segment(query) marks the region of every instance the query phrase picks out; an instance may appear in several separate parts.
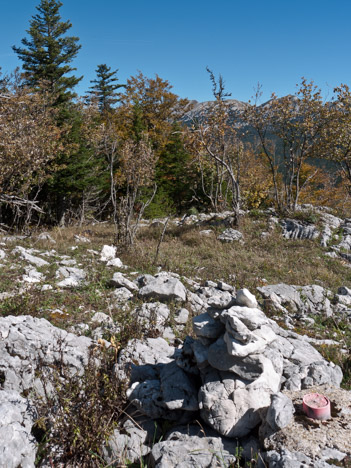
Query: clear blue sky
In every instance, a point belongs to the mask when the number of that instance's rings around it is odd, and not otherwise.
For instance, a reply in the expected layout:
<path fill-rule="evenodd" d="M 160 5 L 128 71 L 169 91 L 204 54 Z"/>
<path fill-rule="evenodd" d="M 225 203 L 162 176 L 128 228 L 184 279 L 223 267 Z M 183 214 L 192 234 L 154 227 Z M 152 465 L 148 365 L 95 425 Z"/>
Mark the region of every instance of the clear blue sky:
<path fill-rule="evenodd" d="M 341 83 L 351 84 L 351 0 L 164 0 L 63 0 L 62 19 L 71 21 L 73 26 L 69 33 L 80 37 L 82 48 L 74 62 L 79 74 L 85 77 L 75 91 L 83 95 L 95 75 L 96 65 L 105 63 L 114 69 L 119 68 L 120 83 L 140 71 L 151 77 L 156 74 L 172 83 L 174 92 L 181 96 L 202 101 L 211 99 L 211 87 L 205 67 L 209 66 L 216 74 L 221 73 L 233 98 L 246 101 L 252 96 L 254 88 L 259 81 L 263 87 L 265 101 L 274 90 L 279 96 L 295 92 L 295 85 L 302 76 L 313 80 L 322 88 L 325 95 L 331 94 L 333 87 Z M 26 34 L 31 16 L 35 14 L 39 0 L 1 0 L 0 65 L 6 73 L 21 65 L 11 48 L 12 44 L 18 46 Z"/>

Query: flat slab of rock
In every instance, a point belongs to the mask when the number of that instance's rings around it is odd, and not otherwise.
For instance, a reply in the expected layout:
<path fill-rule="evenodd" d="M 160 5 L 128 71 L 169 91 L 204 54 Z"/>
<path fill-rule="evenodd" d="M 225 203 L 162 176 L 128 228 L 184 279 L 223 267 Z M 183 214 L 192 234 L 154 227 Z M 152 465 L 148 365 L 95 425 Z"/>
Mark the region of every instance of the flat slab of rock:
<path fill-rule="evenodd" d="M 162 275 L 163 276 L 156 277 L 150 281 L 143 287 L 139 291 L 139 296 L 142 298 L 155 298 L 162 301 L 170 301 L 175 300 L 185 302 L 186 300 L 186 289 L 182 283 L 176 278 L 170 276 Z"/>
<path fill-rule="evenodd" d="M 318 285 L 297 286 L 280 283 L 281 284 L 269 285 L 256 288 L 261 294 L 264 299 L 267 306 L 288 314 L 289 311 L 296 312 L 300 315 L 309 313 L 314 314 L 322 314 L 328 316 L 330 316 L 333 312 L 331 303 L 329 298 L 332 297 L 332 293 L 328 290 Z"/>
<path fill-rule="evenodd" d="M 167 363 L 171 361 L 175 351 L 174 347 L 169 345 L 163 338 L 150 338 L 143 340 L 132 339 L 125 348 L 121 352 L 118 361 L 121 364 L 129 362 L 139 365 L 150 364 Z"/>
<path fill-rule="evenodd" d="M 212 296 L 208 298 L 207 302 L 209 306 L 217 309 L 226 309 L 234 305 L 235 301 L 235 300 L 231 293 L 227 291 L 221 291 L 216 289 L 213 295 Z"/>
<path fill-rule="evenodd" d="M 189 468 L 194 467 L 201 468 L 205 468 L 221 466 L 234 466 L 235 456 L 226 450 L 221 439 L 214 437 L 202 437 L 189 435 L 175 432 L 170 435 L 168 439 L 158 443 L 153 446 L 151 454 L 151 466 L 158 468 Z"/>
<path fill-rule="evenodd" d="M 37 267 L 41 267 L 49 265 L 49 263 L 45 260 L 37 256 L 32 255 L 28 250 L 20 246 L 17 246 L 13 251 L 13 253 L 18 253 L 21 257 L 22 258 L 33 265 Z"/>
<path fill-rule="evenodd" d="M 198 337 L 211 338 L 215 339 L 224 332 L 224 325 L 219 321 L 214 319 L 207 313 L 203 313 L 193 318 L 193 329 L 195 333 Z"/>

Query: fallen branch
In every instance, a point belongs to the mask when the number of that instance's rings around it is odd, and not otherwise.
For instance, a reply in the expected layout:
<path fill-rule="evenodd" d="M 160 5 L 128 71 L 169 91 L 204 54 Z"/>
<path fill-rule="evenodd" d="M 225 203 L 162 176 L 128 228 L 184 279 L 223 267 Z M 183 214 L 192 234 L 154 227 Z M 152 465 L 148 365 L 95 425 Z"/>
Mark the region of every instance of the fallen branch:
<path fill-rule="evenodd" d="M 34 210 L 42 214 L 46 213 L 36 204 L 39 202 L 24 199 L 16 196 L 2 194 L 1 196 L 0 194 L 0 203 L 3 203 L 15 206 L 23 207 L 24 206 L 28 207 L 29 206 Z"/>

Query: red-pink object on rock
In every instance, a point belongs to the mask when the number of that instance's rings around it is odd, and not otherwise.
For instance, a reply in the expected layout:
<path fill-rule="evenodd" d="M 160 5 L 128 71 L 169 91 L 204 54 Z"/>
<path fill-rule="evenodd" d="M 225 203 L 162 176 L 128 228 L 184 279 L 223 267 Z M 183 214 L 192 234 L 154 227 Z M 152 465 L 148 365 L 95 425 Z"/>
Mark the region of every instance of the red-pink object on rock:
<path fill-rule="evenodd" d="M 316 393 L 306 394 L 303 398 L 303 409 L 305 413 L 309 418 L 321 420 L 325 420 L 331 418 L 331 411 L 330 400 L 326 397 L 320 394 Z"/>

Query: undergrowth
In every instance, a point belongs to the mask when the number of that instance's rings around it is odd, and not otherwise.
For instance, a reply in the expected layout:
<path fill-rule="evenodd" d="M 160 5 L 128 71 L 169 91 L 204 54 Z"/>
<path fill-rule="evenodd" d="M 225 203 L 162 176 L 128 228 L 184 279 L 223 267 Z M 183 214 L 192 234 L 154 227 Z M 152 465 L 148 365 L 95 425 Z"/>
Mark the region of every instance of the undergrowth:
<path fill-rule="evenodd" d="M 36 462 L 37 466 L 44 461 L 51 466 L 76 466 L 90 468 L 101 467 L 102 453 L 102 448 L 123 414 L 126 403 L 125 391 L 127 387 L 127 382 L 120 381 L 114 369 L 116 355 L 114 347 L 108 349 L 95 347 L 91 352 L 83 375 L 74 375 L 64 366 L 62 361 L 49 368 L 40 365 L 37 374 L 43 391 L 34 393 L 32 397 L 38 416 L 33 432 L 39 443 L 39 448 Z"/>

